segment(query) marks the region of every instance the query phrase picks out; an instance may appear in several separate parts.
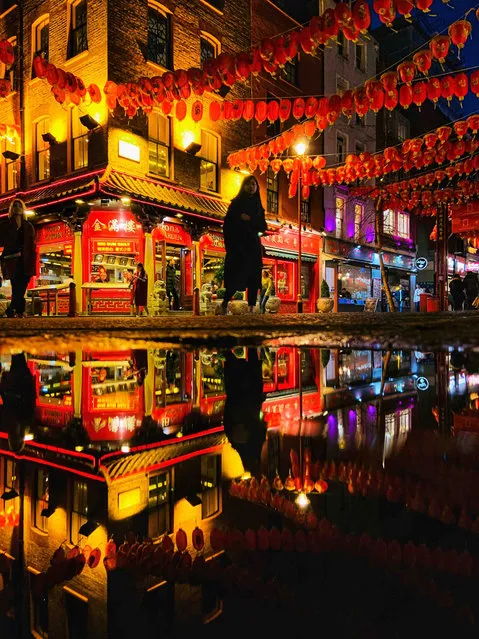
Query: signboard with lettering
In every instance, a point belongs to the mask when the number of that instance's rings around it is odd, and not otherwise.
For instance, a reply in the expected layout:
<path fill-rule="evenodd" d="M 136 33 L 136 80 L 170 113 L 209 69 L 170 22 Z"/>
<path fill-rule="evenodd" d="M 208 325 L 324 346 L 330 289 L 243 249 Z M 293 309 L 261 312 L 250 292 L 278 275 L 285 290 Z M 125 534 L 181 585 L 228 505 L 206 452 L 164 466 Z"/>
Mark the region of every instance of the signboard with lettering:
<path fill-rule="evenodd" d="M 142 228 L 132 213 L 128 211 L 98 211 L 92 210 L 84 226 L 84 231 L 92 236 L 107 237 L 137 237 L 142 235 Z"/>
<path fill-rule="evenodd" d="M 191 246 L 192 242 L 191 237 L 184 227 L 178 224 L 164 222 L 153 230 L 153 241 L 165 240 L 168 243 L 181 245 L 182 246 Z"/>
<path fill-rule="evenodd" d="M 427 268 L 428 264 L 428 262 L 427 258 L 423 257 L 418 257 L 416 260 L 415 264 L 417 269 L 419 270 L 423 270 Z"/>
<path fill-rule="evenodd" d="M 324 252 L 331 255 L 335 255 L 353 260 L 367 262 L 379 267 L 379 256 L 375 249 L 362 246 L 355 246 L 350 243 L 334 238 L 325 238 L 324 245 Z M 383 261 L 386 266 L 408 270 L 412 270 L 415 265 L 415 260 L 413 257 L 401 254 L 383 252 Z"/>
<path fill-rule="evenodd" d="M 266 235 L 261 238 L 262 245 L 267 249 L 269 248 L 297 253 L 299 244 L 299 235 L 297 232 L 290 229 L 286 229 L 270 235 Z M 302 253 L 317 256 L 319 255 L 319 246 L 320 248 L 319 236 L 308 233 L 302 233 L 301 242 Z"/>
<path fill-rule="evenodd" d="M 218 234 L 209 232 L 202 235 L 200 239 L 200 249 L 203 251 L 219 251 L 224 252 L 225 250 L 224 240 L 223 236 Z"/>
<path fill-rule="evenodd" d="M 36 244 L 44 244 L 64 242 L 72 241 L 74 235 L 68 225 L 63 222 L 59 222 L 57 223 L 47 224 L 40 227 L 36 233 Z"/>
<path fill-rule="evenodd" d="M 129 254 L 135 254 L 137 251 L 137 242 L 129 240 L 93 240 L 92 244 L 93 248 L 93 252 L 104 254 L 113 254 L 117 253 L 122 255 Z"/>

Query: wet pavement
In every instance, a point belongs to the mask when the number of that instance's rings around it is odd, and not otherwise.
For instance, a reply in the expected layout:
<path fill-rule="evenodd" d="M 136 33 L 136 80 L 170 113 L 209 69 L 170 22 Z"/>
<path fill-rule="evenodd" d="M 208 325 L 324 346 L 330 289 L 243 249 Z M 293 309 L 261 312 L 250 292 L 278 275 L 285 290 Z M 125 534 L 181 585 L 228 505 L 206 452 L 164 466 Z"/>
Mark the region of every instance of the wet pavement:
<path fill-rule="evenodd" d="M 228 346 L 239 343 L 250 344 L 268 343 L 275 344 L 306 344 L 318 346 L 330 346 L 408 348 L 431 350 L 453 347 L 469 348 L 479 344 L 479 322 L 477 312 L 369 314 L 347 313 L 342 314 L 244 315 L 201 317 L 174 314 L 170 316 L 148 317 L 103 316 L 67 318 L 63 317 L 51 317 L 16 319 L 0 319 L 0 353 L 23 347 L 32 352 L 41 352 L 46 340 L 52 348 L 63 349 L 68 345 L 78 347 L 94 344 L 99 348 L 118 348 L 133 341 L 137 347 L 157 344 L 188 345 L 210 344 Z"/>
<path fill-rule="evenodd" d="M 190 349 L 153 344 L 144 349 L 142 331 L 131 344 L 108 348 L 67 340 L 62 350 L 44 338 L 42 349 L 0 354 L 0 452 L 3 494 L 0 509 L 0 636 L 14 639 L 33 626 L 37 636 L 125 639 L 131 637 L 209 637 L 274 634 L 302 638 L 306 627 L 321 628 L 341 637 L 477 636 L 479 567 L 479 350 L 475 348 L 419 349 L 289 346 L 273 333 L 261 347 L 197 344 L 211 318 L 189 318 L 197 332 Z M 253 321 L 260 328 L 263 318 L 226 318 L 224 330 Z M 404 317 L 411 332 L 429 316 Z M 435 316 L 436 330 L 450 323 L 449 316 Z M 463 314 L 453 316 L 459 325 L 468 318 Z M 358 339 L 344 332 L 340 340 Z M 294 318 L 285 317 L 289 332 Z"/>

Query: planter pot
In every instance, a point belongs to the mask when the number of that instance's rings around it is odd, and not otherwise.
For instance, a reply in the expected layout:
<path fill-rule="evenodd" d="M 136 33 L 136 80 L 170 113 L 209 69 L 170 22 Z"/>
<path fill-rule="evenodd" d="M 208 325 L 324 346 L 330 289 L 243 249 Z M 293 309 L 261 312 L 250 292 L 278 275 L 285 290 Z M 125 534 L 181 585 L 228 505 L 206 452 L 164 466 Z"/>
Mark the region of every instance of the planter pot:
<path fill-rule="evenodd" d="M 281 301 L 279 297 L 273 296 L 272 296 L 267 300 L 265 308 L 267 312 L 272 313 L 278 313 L 279 311 Z"/>
<path fill-rule="evenodd" d="M 246 301 L 242 300 L 233 300 L 229 302 L 228 307 L 228 311 L 232 314 L 246 314 L 248 311 L 248 304 Z"/>
<path fill-rule="evenodd" d="M 9 303 L 8 300 L 4 299 L 0 299 L 0 316 L 6 315 L 5 314 L 5 313 Z"/>
<path fill-rule="evenodd" d="M 317 308 L 318 312 L 323 313 L 329 313 L 333 310 L 334 304 L 334 300 L 330 298 L 318 298 L 317 303 Z"/>

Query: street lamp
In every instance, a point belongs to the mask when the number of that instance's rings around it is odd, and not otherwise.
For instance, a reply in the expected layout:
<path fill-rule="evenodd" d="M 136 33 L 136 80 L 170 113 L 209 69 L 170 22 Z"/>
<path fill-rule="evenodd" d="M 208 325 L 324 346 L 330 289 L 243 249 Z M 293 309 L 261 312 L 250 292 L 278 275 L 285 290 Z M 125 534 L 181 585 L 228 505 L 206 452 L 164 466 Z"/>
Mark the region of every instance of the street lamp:
<path fill-rule="evenodd" d="M 300 167 L 298 177 L 298 200 L 297 213 L 298 235 L 298 265 L 297 284 L 298 288 L 297 297 L 297 313 L 303 313 L 302 286 L 302 231 L 301 208 L 302 178 L 302 167 Z M 294 149 L 298 157 L 302 158 L 307 150 L 307 145 L 305 141 L 298 141 L 295 145 Z"/>

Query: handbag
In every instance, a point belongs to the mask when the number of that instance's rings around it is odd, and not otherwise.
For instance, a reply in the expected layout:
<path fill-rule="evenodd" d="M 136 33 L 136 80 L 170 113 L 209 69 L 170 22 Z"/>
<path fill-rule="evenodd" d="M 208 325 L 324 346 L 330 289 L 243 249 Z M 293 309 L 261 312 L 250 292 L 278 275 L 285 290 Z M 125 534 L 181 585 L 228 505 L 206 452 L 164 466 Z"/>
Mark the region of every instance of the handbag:
<path fill-rule="evenodd" d="M 478 309 L 479 309 L 479 296 L 478 296 L 473 300 L 472 304 L 473 308 Z"/>

